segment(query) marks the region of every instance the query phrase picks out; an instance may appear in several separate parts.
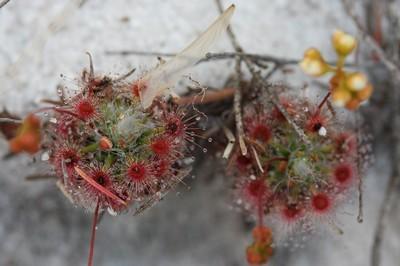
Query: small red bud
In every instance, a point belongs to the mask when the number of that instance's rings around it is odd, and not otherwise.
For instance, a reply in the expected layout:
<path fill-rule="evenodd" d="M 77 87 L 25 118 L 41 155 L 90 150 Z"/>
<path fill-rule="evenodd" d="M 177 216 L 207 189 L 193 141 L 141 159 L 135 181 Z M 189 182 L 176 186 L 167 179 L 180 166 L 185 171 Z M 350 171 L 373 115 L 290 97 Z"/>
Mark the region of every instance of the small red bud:
<path fill-rule="evenodd" d="M 40 120 L 35 115 L 31 114 L 25 118 L 19 129 L 19 134 L 9 141 L 10 151 L 16 153 L 22 152 L 26 152 L 30 154 L 34 154 L 39 151 L 41 138 L 40 131 Z"/>
<path fill-rule="evenodd" d="M 255 242 L 260 243 L 271 243 L 272 241 L 272 230 L 267 227 L 260 225 L 261 226 L 256 226 L 252 231 Z"/>
<path fill-rule="evenodd" d="M 101 150 L 108 150 L 112 148 L 113 146 L 113 145 L 110 139 L 104 136 L 100 138 L 99 142 L 99 146 Z"/>

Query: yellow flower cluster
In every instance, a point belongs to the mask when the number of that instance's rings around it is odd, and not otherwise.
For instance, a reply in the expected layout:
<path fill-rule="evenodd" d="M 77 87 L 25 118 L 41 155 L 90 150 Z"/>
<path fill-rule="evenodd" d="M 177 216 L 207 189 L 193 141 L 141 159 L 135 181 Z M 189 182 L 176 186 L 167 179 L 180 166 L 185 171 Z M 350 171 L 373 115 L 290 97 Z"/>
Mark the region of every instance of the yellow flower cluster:
<path fill-rule="evenodd" d="M 342 31 L 337 30 L 333 33 L 332 40 L 332 44 L 338 56 L 338 58 L 336 66 L 330 66 L 324 59 L 318 49 L 314 48 L 310 48 L 305 52 L 303 60 L 300 62 L 300 66 L 306 74 L 316 77 L 322 76 L 328 73 L 332 73 L 334 74 L 330 81 L 330 91 L 333 104 L 340 107 L 344 107 L 350 110 L 354 110 L 358 108 L 361 103 L 369 99 L 373 91 L 373 87 L 369 82 L 367 76 L 360 72 L 349 72 L 344 69 L 344 64 L 346 57 L 354 51 L 357 45 L 356 39 L 352 36 Z"/>

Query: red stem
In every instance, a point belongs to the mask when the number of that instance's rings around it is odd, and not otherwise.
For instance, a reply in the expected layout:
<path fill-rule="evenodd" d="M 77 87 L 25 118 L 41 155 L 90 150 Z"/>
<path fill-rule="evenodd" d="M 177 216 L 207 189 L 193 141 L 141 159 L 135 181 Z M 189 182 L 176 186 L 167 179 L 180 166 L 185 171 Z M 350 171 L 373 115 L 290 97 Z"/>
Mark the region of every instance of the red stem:
<path fill-rule="evenodd" d="M 263 225 L 263 210 L 262 197 L 262 193 L 259 193 L 258 202 L 258 224 L 259 226 Z"/>
<path fill-rule="evenodd" d="M 381 3 L 378 1 L 373 1 L 373 6 L 372 4 L 374 20 L 375 24 L 373 26 L 373 36 L 375 40 L 379 45 L 380 46 L 382 46 L 383 42 L 382 22 L 382 16 L 381 7 Z"/>
<path fill-rule="evenodd" d="M 331 92 L 328 92 L 327 94 L 319 105 L 317 111 L 318 114 L 321 110 L 323 106 L 327 101 L 331 94 Z"/>
<path fill-rule="evenodd" d="M 100 201 L 100 199 L 98 199 L 97 202 L 93 218 L 92 227 L 90 244 L 89 249 L 88 266 L 92 266 L 93 264 L 94 247 L 96 232 L 97 223 L 99 211 Z"/>

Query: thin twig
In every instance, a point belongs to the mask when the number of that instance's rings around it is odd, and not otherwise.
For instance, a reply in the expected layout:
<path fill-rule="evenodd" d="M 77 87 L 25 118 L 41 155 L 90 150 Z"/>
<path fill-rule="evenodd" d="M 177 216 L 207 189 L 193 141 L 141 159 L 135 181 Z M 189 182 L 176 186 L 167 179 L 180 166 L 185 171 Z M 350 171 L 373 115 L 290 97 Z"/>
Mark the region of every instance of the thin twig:
<path fill-rule="evenodd" d="M 357 221 L 360 223 L 364 222 L 363 221 L 363 177 L 361 161 L 362 159 L 360 155 L 358 155 L 357 158 L 357 171 L 359 176 L 358 187 L 358 210 Z M 356 115 L 357 136 L 357 150 L 358 154 L 360 154 L 361 144 L 360 146 L 361 138 L 361 121 L 360 114 L 359 111 Z"/>
<path fill-rule="evenodd" d="M 224 52 L 220 53 L 207 53 L 205 57 L 198 62 L 198 63 L 216 60 L 233 59 L 237 57 L 237 56 L 242 57 L 247 57 L 252 60 L 257 61 L 277 63 L 280 65 L 291 65 L 296 64 L 301 60 L 297 59 L 289 59 L 281 58 L 269 55 L 257 54 L 238 52 Z M 106 51 L 105 54 L 108 55 L 115 55 L 126 56 L 130 55 L 141 56 L 145 56 L 168 57 L 173 57 L 177 54 L 175 53 L 149 52 L 143 51 L 127 50 L 120 51 Z"/>
<path fill-rule="evenodd" d="M 336 118 L 336 111 L 333 106 L 331 102 L 331 101 L 328 100 L 327 103 L 328 110 L 329 110 L 333 118 Z"/>
<path fill-rule="evenodd" d="M 231 25 L 228 25 L 227 30 L 228 35 L 233 46 L 236 52 L 240 53 L 244 51 L 238 42 L 236 37 L 232 30 L 232 29 Z M 224 11 L 223 6 L 220 0 L 215 0 L 219 11 L 222 14 Z"/>
<path fill-rule="evenodd" d="M 277 99 L 276 93 L 274 91 L 279 88 L 279 85 L 271 85 L 264 83 L 266 82 L 259 77 L 258 76 L 259 81 L 263 84 L 264 89 L 266 89 L 271 95 L 271 100 L 285 118 L 286 120 L 292 127 L 300 138 L 305 144 L 310 145 L 310 141 L 302 129 L 292 120 L 290 116 L 286 110 Z"/>
<path fill-rule="evenodd" d="M 274 65 L 272 69 L 264 76 L 264 80 L 268 80 L 275 72 L 279 70 L 280 67 L 281 69 L 282 65 L 279 63 L 274 63 Z"/>
<path fill-rule="evenodd" d="M 180 105 L 192 104 L 194 105 L 201 104 L 205 104 L 213 102 L 215 102 L 227 99 L 233 97 L 234 94 L 236 90 L 235 88 L 223 88 L 225 89 L 214 91 L 206 91 L 203 97 L 200 98 L 196 96 L 188 96 L 184 97 L 176 98 L 175 102 Z"/>
<path fill-rule="evenodd" d="M 241 105 L 242 101 L 241 80 L 242 80 L 241 63 L 242 60 L 238 57 L 236 61 L 236 71 L 237 75 L 236 86 L 236 90 L 234 96 L 234 108 L 236 127 L 238 137 L 239 141 L 239 145 L 243 156 L 247 155 L 247 148 L 244 139 L 244 133 L 242 117 L 242 109 Z"/>
<path fill-rule="evenodd" d="M 89 61 L 89 80 L 90 80 L 94 78 L 94 71 L 93 60 L 91 54 L 88 52 L 85 53 L 88 55 Z"/>
<path fill-rule="evenodd" d="M 384 233 L 385 226 L 386 220 L 387 215 L 392 207 L 390 203 L 392 198 L 393 193 L 395 190 L 395 185 L 396 181 L 399 177 L 399 173 L 393 172 L 392 171 L 391 176 L 386 188 L 384 197 L 383 202 L 379 211 L 378 217 L 378 221 L 376 226 L 376 230 L 375 230 L 373 243 L 371 257 L 371 266 L 377 266 L 381 265 L 381 246 Z"/>
<path fill-rule="evenodd" d="M 234 96 L 234 111 L 235 117 L 236 127 L 239 143 L 240 148 L 243 156 L 247 155 L 247 148 L 244 140 L 245 136 L 243 127 L 242 114 L 242 105 L 241 107 L 242 98 L 241 83 L 243 78 L 242 76 L 241 65 L 242 61 L 245 57 L 236 56 L 235 64 L 236 80 L 235 79 L 236 85 L 236 90 Z M 234 48 L 237 53 L 242 53 L 243 51 L 242 47 L 239 44 L 234 33 L 233 33 L 232 29 L 230 25 L 228 25 L 227 30 L 228 35 L 232 44 Z M 221 14 L 223 13 L 223 8 L 222 4 L 220 0 L 216 0 L 216 2 L 218 9 Z"/>
<path fill-rule="evenodd" d="M 98 217 L 99 215 L 100 199 L 98 199 L 97 202 L 93 216 L 92 228 L 91 232 L 91 236 L 89 250 L 88 262 L 88 266 L 92 266 L 93 264 L 94 246 L 95 242 L 95 238 L 97 229 Z"/>
<path fill-rule="evenodd" d="M 225 60 L 230 59 L 234 59 L 238 56 L 242 58 L 245 57 L 249 58 L 253 63 L 266 69 L 265 63 L 270 63 L 274 64 L 273 69 L 267 75 L 271 75 L 281 68 L 288 65 L 297 65 L 302 59 L 297 59 L 283 58 L 270 55 L 262 54 L 258 54 L 242 52 L 222 52 L 220 53 L 207 53 L 203 59 L 199 60 L 196 64 L 212 61 Z M 149 57 L 172 57 L 176 56 L 176 53 L 150 51 L 124 50 L 118 51 L 106 51 L 105 54 L 111 56 L 129 56 L 131 55 Z M 335 61 L 326 61 L 330 65 L 335 65 L 338 63 Z M 353 67 L 356 65 L 351 63 L 346 63 L 345 66 L 348 67 Z"/>
<path fill-rule="evenodd" d="M 12 123 L 19 124 L 23 121 L 19 119 L 7 118 L 0 118 L 0 123 Z"/>
<path fill-rule="evenodd" d="M 400 179 L 400 166 L 399 162 L 400 156 L 400 138 L 398 134 L 400 130 L 400 108 L 399 104 L 400 98 L 400 91 L 398 86 L 398 82 L 394 81 L 392 92 L 392 100 L 391 104 L 392 108 L 390 123 L 392 135 L 391 138 L 391 160 L 392 168 L 391 175 L 389 180 L 385 191 L 385 195 L 379 211 L 378 220 L 375 230 L 371 256 L 371 266 L 377 266 L 381 265 L 381 246 L 384 235 L 385 227 L 387 216 L 390 212 L 395 192 L 399 185 Z"/>
<path fill-rule="evenodd" d="M 400 81 L 400 70 L 398 66 L 387 56 L 385 52 L 379 45 L 372 36 L 370 36 L 366 30 L 365 31 L 364 27 L 357 16 L 356 16 L 352 10 L 352 6 L 348 0 L 342 0 L 342 3 L 347 14 L 353 21 L 355 25 L 365 41 L 369 44 L 371 48 L 375 51 L 379 58 L 382 62 L 388 69 L 393 75 L 393 77 L 399 81 Z"/>
<path fill-rule="evenodd" d="M 113 80 L 114 84 L 115 82 L 119 82 L 123 80 L 124 80 L 133 74 L 136 70 L 136 68 L 133 68 L 133 69 L 119 77 Z"/>
<path fill-rule="evenodd" d="M 271 90 L 271 89 L 276 86 L 272 86 L 265 81 L 261 76 L 259 72 L 255 69 L 249 57 L 243 54 L 242 58 L 253 77 L 258 84 L 263 88 L 271 95 L 270 99 L 272 102 L 284 116 L 288 122 L 294 129 L 299 136 L 305 144 L 309 145 L 310 142 L 304 132 L 290 117 L 283 106 L 276 100 L 277 98 Z M 233 45 L 237 53 L 244 53 L 243 48 L 239 45 L 236 37 L 231 27 L 228 25 L 227 31 Z M 219 11 L 223 13 L 223 8 L 220 0 L 215 0 L 217 4 Z"/>

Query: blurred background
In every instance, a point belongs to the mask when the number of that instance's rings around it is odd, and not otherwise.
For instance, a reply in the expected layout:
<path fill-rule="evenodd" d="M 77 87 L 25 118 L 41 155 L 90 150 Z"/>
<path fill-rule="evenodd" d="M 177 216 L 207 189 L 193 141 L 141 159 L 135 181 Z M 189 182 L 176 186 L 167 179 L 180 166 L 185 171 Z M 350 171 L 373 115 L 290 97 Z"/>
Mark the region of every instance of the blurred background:
<path fill-rule="evenodd" d="M 141 57 L 133 55 L 109 55 L 109 51 L 131 50 L 165 52 L 178 52 L 197 36 L 219 15 L 214 0 L 167 1 L 147 0 L 78 0 L 11 0 L 0 11 L 0 107 L 16 114 L 23 115 L 40 106 L 41 98 L 57 98 L 56 86 L 61 83 L 72 89 L 83 68 L 88 66 L 87 50 L 92 54 L 96 73 L 119 75 L 137 66 L 138 73 L 157 64 L 157 57 Z M 126 215 L 104 218 L 99 226 L 95 250 L 95 265 L 142 266 L 156 266 L 245 265 L 245 246 L 251 242 L 250 224 L 241 213 L 232 210 L 231 185 L 229 178 L 224 177 L 212 154 L 205 153 L 195 164 L 195 171 L 185 179 L 189 187 L 180 186 L 157 205 L 138 216 Z M 0 266 L 47 265 L 57 266 L 86 264 L 90 233 L 91 215 L 74 207 L 57 189 L 53 180 L 30 182 L 23 178 L 29 174 L 37 172 L 38 168 L 27 155 L 0 161 Z M 394 86 L 385 65 L 373 59 L 367 43 L 361 42 L 359 57 L 351 59 L 372 75 L 377 95 L 363 110 L 374 136 L 375 164 L 366 172 L 364 188 L 364 222 L 360 224 L 356 221 L 357 201 L 351 201 L 337 216 L 337 220 L 345 235 L 338 235 L 328 228 L 321 228 L 319 233 L 302 241 L 303 248 L 293 250 L 291 245 L 279 247 L 270 265 L 290 265 L 359 266 L 370 265 L 374 235 L 390 176 L 394 175 L 391 134 L 389 93 L 385 90 Z M 225 6 L 235 2 L 237 9 L 232 21 L 232 26 L 241 44 L 247 52 L 272 55 L 283 58 L 300 59 L 305 49 L 311 46 L 318 47 L 328 59 L 335 60 L 335 54 L 331 48 L 330 37 L 334 29 L 339 28 L 358 36 L 354 22 L 348 17 L 340 0 L 327 1 L 315 0 L 249 0 L 223 1 Z M 381 249 L 381 266 L 400 265 L 400 211 L 396 203 L 398 197 L 394 195 L 388 204 Z M 399 1 L 390 0 L 378 1 L 357 1 L 355 9 L 362 22 L 375 24 L 378 17 L 384 34 L 392 41 L 400 32 L 399 28 L 393 32 L 392 20 L 384 16 L 388 13 L 396 18 L 400 17 Z M 232 59 L 199 65 L 191 70 L 192 77 L 206 86 L 221 87 L 234 69 Z M 272 79 L 283 81 L 295 87 L 300 87 L 310 80 L 294 66 L 290 74 L 277 73 Z M 234 51 L 225 34 L 211 52 Z M 8 152 L 7 143 L 0 138 L 0 157 Z"/>

